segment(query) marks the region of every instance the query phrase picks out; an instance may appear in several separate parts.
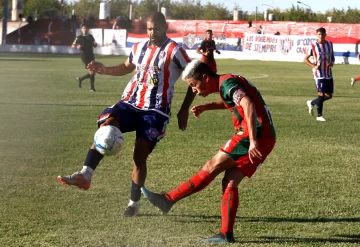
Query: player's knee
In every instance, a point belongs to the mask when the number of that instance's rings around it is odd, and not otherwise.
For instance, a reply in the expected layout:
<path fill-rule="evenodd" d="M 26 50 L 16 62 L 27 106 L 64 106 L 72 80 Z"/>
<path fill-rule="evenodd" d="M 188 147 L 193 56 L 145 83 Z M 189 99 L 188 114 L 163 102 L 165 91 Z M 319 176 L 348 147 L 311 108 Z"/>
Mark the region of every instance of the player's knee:
<path fill-rule="evenodd" d="M 108 118 L 102 123 L 101 123 L 99 127 L 110 125 L 114 126 L 120 129 L 120 125 L 118 120 L 114 117 L 112 116 Z"/>
<path fill-rule="evenodd" d="M 324 100 L 328 100 L 332 98 L 332 95 L 330 94 L 325 94 Z"/>

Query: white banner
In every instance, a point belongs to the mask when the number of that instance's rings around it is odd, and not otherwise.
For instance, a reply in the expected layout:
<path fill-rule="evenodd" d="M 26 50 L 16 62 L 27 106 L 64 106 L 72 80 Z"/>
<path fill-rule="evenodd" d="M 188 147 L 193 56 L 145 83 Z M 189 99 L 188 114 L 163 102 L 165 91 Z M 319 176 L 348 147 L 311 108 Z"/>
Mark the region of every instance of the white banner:
<path fill-rule="evenodd" d="M 127 33 L 125 29 L 104 29 L 104 46 L 111 46 L 114 48 L 125 48 L 126 46 Z"/>
<path fill-rule="evenodd" d="M 103 33 L 102 28 L 96 28 L 94 29 L 89 29 L 89 34 L 90 34 L 94 37 L 96 44 L 97 42 L 98 47 L 103 46 Z M 76 36 L 78 36 L 82 34 L 81 29 L 77 29 L 76 32 Z"/>
<path fill-rule="evenodd" d="M 288 35 L 284 36 L 280 35 L 266 35 L 250 34 L 246 34 L 244 38 L 243 48 L 243 52 L 250 53 L 272 54 L 275 55 L 298 56 L 304 57 L 305 54 L 307 54 L 309 47 L 312 41 L 316 40 L 316 36 L 302 36 Z"/>

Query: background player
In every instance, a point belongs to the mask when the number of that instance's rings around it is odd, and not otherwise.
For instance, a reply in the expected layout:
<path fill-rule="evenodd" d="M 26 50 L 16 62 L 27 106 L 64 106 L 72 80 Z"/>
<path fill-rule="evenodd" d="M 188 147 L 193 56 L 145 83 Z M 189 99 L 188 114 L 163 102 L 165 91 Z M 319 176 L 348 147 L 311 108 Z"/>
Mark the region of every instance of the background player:
<path fill-rule="evenodd" d="M 316 99 L 307 101 L 307 105 L 309 110 L 309 114 L 313 115 L 313 106 L 317 104 L 317 109 L 318 115 L 316 119 L 318 121 L 326 121 L 323 115 L 323 105 L 324 101 L 331 99 L 334 91 L 334 85 L 332 73 L 332 68 L 334 64 L 335 60 L 333 49 L 333 44 L 329 41 L 325 40 L 326 36 L 326 31 L 323 27 L 316 30 L 317 40 L 312 43 L 309 50 L 307 55 L 305 55 L 304 62 L 312 68 L 313 74 L 318 95 Z M 312 56 L 313 58 L 313 63 L 308 59 Z"/>
<path fill-rule="evenodd" d="M 216 74 L 205 64 L 197 60 L 193 60 L 186 68 L 183 74 L 183 78 L 197 95 L 205 97 L 212 93 L 220 93 L 220 99 L 217 101 L 201 105 L 194 106 L 191 110 L 196 118 L 205 111 L 219 109 L 229 109 L 232 113 L 234 127 L 239 132 L 232 136 L 228 142 L 223 146 L 213 158 L 207 162 L 199 172 L 173 190 L 165 194 L 159 194 L 151 192 L 143 187 L 142 191 L 145 196 L 151 203 L 159 208 L 163 213 L 167 213 L 176 202 L 192 194 L 200 191 L 213 181 L 216 176 L 225 171 L 222 186 L 221 215 L 222 221 L 220 232 L 214 236 L 204 240 L 206 242 L 235 242 L 233 231 L 235 221 L 239 202 L 238 186 L 245 176 L 251 177 L 270 153 L 275 145 L 275 132 L 270 113 L 260 93 L 253 84 L 252 84 L 243 77 L 231 74 L 221 75 Z"/>
<path fill-rule="evenodd" d="M 104 110 L 98 119 L 98 126 L 112 125 L 119 128 L 122 133 L 136 131 L 136 139 L 133 154 L 133 167 L 130 200 L 123 216 L 136 216 L 139 212 L 141 193 L 140 189 L 145 183 L 147 172 L 147 158 L 160 140 L 164 137 L 171 113 L 171 105 L 174 92 L 174 85 L 185 67 L 191 61 L 181 46 L 166 36 L 167 24 L 164 15 L 157 11 L 147 18 L 147 32 L 149 40 L 135 44 L 126 62 L 113 67 L 106 67 L 102 64 L 94 61 L 88 65 L 91 70 L 101 74 L 120 76 L 136 71 L 123 92 L 122 99 L 116 104 Z M 87 156 L 82 170 L 69 176 L 59 176 L 58 180 L 64 184 L 73 185 L 83 189 L 89 189 L 93 173 L 103 157 L 92 144 Z M 179 129 L 186 130 L 190 105 L 195 96 L 189 86 L 180 110 L 177 114 Z"/>
<path fill-rule="evenodd" d="M 94 56 L 93 50 L 97 45 L 94 38 L 91 34 L 88 33 L 88 27 L 85 23 L 81 26 L 81 30 L 82 34 L 76 37 L 76 38 L 71 47 L 74 48 L 80 49 L 81 57 L 82 62 L 84 63 L 85 67 L 88 71 L 89 72 L 85 75 L 81 77 L 77 77 L 78 83 L 79 88 L 81 88 L 83 79 L 84 80 L 90 78 L 90 90 L 91 92 L 95 92 L 94 81 L 95 83 L 95 74 L 93 71 L 89 70 L 88 68 L 88 64 L 95 59 Z"/>
<path fill-rule="evenodd" d="M 215 73 L 217 73 L 217 67 L 216 62 L 214 56 L 214 51 L 219 54 L 221 53 L 216 48 L 215 41 L 212 39 L 213 35 L 212 29 L 211 31 L 210 29 L 206 31 L 206 36 L 207 36 L 205 40 L 203 40 L 199 46 L 196 51 L 197 53 L 202 55 L 202 62 L 203 62 L 209 66 L 213 71 Z"/>
<path fill-rule="evenodd" d="M 351 86 L 355 86 L 354 85 L 356 81 L 360 81 L 360 76 L 353 78 L 351 78 Z M 359 54 L 358 52 L 357 57 L 359 60 L 360 62 L 360 52 Z"/>

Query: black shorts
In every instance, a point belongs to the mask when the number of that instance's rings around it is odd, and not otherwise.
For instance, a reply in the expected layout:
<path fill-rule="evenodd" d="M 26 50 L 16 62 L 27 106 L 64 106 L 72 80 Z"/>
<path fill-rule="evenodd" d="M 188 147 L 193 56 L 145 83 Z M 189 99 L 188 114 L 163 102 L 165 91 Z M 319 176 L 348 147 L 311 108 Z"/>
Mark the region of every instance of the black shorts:
<path fill-rule="evenodd" d="M 84 54 L 82 54 L 81 59 L 84 64 L 86 69 L 87 69 L 88 64 L 95 59 L 94 56 L 94 55 L 87 56 Z"/>

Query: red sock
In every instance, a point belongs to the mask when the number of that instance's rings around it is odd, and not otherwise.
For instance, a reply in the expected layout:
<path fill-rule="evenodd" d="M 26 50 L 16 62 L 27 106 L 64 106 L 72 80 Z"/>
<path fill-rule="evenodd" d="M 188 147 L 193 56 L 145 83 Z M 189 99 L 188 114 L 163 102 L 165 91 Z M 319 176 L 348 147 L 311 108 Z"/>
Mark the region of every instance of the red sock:
<path fill-rule="evenodd" d="M 222 233 L 226 233 L 230 231 L 233 231 L 233 229 L 235 222 L 238 207 L 239 203 L 238 188 L 236 187 L 227 187 L 221 201 L 221 211 L 222 225 L 220 229 L 221 234 Z"/>
<path fill-rule="evenodd" d="M 200 171 L 188 180 L 187 180 L 181 184 L 174 190 L 165 194 L 166 197 L 170 200 L 177 201 L 186 197 L 203 189 L 214 180 L 213 179 L 206 171 L 202 170 L 200 170 Z"/>
<path fill-rule="evenodd" d="M 356 81 L 360 81 L 360 76 L 357 77 L 353 79 Z"/>

